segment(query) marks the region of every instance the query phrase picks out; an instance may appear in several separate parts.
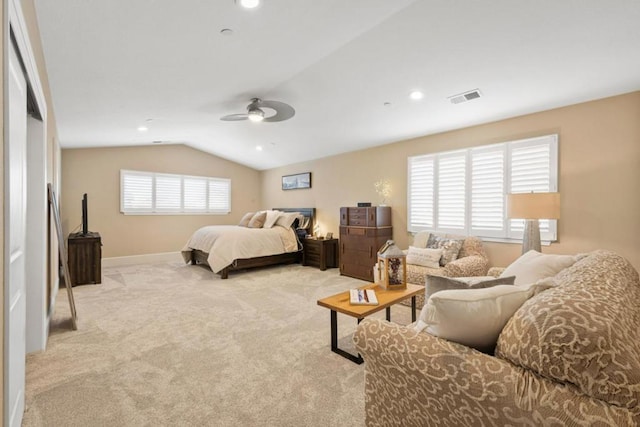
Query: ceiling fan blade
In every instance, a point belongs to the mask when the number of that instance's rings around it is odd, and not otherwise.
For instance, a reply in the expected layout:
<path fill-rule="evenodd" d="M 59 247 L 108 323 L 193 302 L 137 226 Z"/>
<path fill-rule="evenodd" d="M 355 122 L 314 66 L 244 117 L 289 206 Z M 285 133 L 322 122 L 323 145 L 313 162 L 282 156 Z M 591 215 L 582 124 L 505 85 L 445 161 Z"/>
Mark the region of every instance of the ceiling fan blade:
<path fill-rule="evenodd" d="M 221 117 L 220 120 L 225 121 L 236 121 L 247 120 L 248 118 L 248 114 L 244 113 L 240 114 L 233 114 Z"/>
<path fill-rule="evenodd" d="M 289 105 L 285 103 L 277 101 L 263 100 L 259 100 L 255 102 L 259 108 L 268 108 L 272 109 L 277 112 L 275 115 L 268 117 L 263 120 L 265 122 L 277 122 L 287 120 L 291 118 L 295 115 L 295 109 Z"/>

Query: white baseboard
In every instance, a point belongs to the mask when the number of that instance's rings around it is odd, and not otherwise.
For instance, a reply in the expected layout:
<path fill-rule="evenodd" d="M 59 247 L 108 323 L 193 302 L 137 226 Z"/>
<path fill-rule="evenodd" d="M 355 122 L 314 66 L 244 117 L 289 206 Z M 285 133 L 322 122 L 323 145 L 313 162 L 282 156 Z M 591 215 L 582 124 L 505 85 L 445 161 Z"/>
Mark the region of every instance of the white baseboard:
<path fill-rule="evenodd" d="M 171 252 L 167 253 L 160 253 L 129 256 L 105 258 L 102 259 L 102 267 L 126 266 L 128 265 L 145 264 L 167 262 L 183 262 L 182 254 L 179 252 Z"/>

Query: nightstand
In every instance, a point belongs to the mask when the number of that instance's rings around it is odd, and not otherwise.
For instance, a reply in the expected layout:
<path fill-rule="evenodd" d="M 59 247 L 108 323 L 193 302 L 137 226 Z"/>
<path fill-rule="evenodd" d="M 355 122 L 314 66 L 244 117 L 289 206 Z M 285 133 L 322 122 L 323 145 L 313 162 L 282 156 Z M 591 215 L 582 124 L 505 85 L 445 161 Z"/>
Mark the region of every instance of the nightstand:
<path fill-rule="evenodd" d="M 334 268 L 338 267 L 338 239 L 308 239 L 302 239 L 303 249 L 303 265 L 317 267 L 323 271 L 329 268 Z"/>
<path fill-rule="evenodd" d="M 70 234 L 68 238 L 68 261 L 69 271 L 73 282 L 73 286 L 84 284 L 97 284 L 101 283 L 101 237 L 99 233 L 95 232 L 89 232 L 85 235 L 81 233 L 76 233 Z"/>

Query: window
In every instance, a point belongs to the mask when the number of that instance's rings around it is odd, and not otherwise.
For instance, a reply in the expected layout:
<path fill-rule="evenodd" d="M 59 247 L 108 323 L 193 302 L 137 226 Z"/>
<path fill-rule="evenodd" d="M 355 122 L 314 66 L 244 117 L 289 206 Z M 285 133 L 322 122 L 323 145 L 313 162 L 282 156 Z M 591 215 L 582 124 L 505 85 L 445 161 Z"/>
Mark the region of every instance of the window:
<path fill-rule="evenodd" d="M 121 170 L 121 212 L 125 214 L 226 214 L 231 211 L 231 183 L 229 179 L 168 174 Z"/>
<path fill-rule="evenodd" d="M 419 156 L 409 157 L 408 162 L 408 217 L 409 231 L 426 230 L 474 235 L 485 238 L 508 239 L 521 239 L 524 227 L 524 220 L 507 220 L 506 215 L 506 194 L 526 192 L 557 192 L 557 134 L 542 137 Z M 550 241 L 556 240 L 556 220 L 540 220 L 541 240 Z"/>

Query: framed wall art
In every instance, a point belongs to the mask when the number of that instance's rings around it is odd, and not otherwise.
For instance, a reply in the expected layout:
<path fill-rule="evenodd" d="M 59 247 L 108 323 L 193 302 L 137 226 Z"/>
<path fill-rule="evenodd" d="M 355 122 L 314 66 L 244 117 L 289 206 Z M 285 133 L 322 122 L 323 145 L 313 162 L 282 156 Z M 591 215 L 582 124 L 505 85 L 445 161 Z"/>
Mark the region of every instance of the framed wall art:
<path fill-rule="evenodd" d="M 305 189 L 311 188 L 311 172 L 306 172 L 292 175 L 288 175 L 282 176 L 282 190 Z"/>

